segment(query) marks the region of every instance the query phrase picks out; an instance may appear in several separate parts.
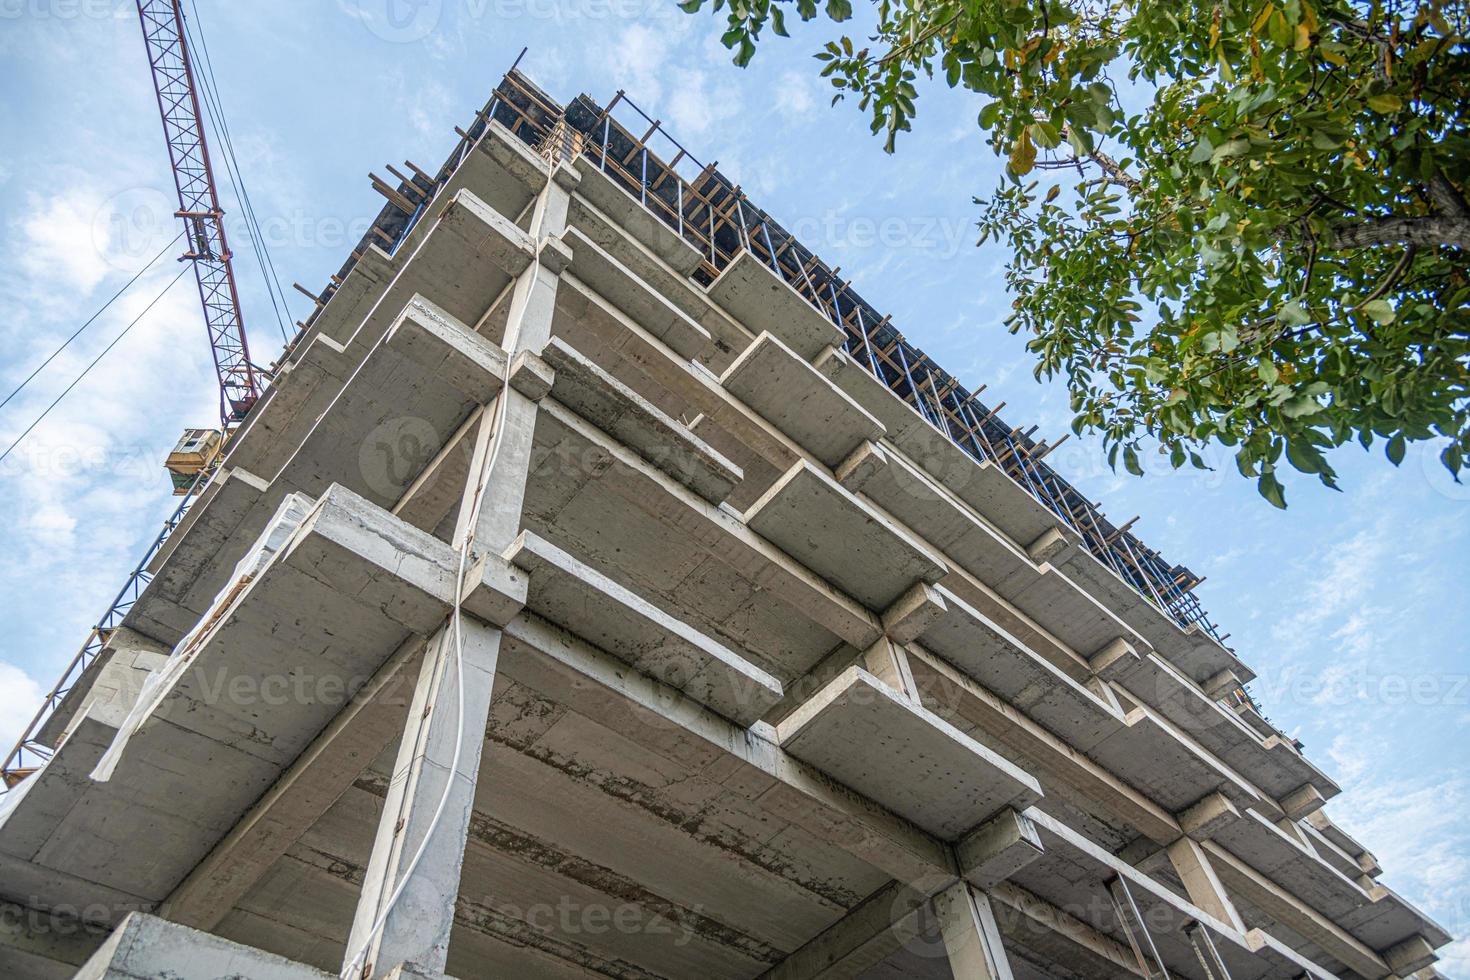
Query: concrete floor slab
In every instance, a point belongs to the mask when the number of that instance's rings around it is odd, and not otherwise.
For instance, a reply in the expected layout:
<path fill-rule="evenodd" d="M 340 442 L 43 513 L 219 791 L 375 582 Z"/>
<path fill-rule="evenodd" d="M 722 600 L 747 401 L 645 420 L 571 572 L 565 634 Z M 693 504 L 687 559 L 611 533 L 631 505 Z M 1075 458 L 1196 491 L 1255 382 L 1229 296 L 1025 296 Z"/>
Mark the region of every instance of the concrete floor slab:
<path fill-rule="evenodd" d="M 1199 963 L 1185 930 L 1198 922 L 1206 928 L 1234 977 L 1249 980 L 1268 977 L 1291 980 L 1302 975 L 1328 980 L 1332 975 L 1306 961 L 1284 955 L 1258 937 L 1246 937 L 1178 896 L 1142 872 L 1094 844 L 1062 822 L 1034 808 L 1027 813 L 1039 831 L 1047 851 L 1015 875 L 1014 882 L 1067 911 L 1109 937 L 1126 944 L 1127 938 L 1119 925 L 1105 883 L 1117 877 L 1125 880 L 1153 941 L 1171 974 L 1194 977 Z"/>
<path fill-rule="evenodd" d="M 696 436 L 688 427 L 679 424 L 558 338 L 553 338 L 541 355 L 556 373 L 550 394 L 562 404 L 630 448 L 711 503 L 718 504 L 743 477 L 738 467 Z"/>
<path fill-rule="evenodd" d="M 840 346 L 845 340 L 844 332 L 749 251 L 742 251 L 721 273 L 708 289 L 710 297 L 754 334 L 769 332 L 780 339 L 803 359 L 811 360 L 825 348 Z"/>
<path fill-rule="evenodd" d="M 709 333 L 686 313 L 651 288 L 621 262 L 604 250 L 579 228 L 569 227 L 562 236 L 573 257 L 570 272 L 683 357 L 696 360 L 710 342 Z"/>
<path fill-rule="evenodd" d="M 793 466 L 744 516 L 749 527 L 871 609 L 884 609 L 917 582 L 936 583 L 947 569 L 938 556 L 804 460 Z"/>
<path fill-rule="evenodd" d="M 919 636 L 918 641 L 927 649 L 934 652 L 1083 752 L 1119 730 L 1125 724 L 1121 714 L 1098 696 L 1028 650 L 1024 644 L 948 590 L 937 586 L 947 608 Z"/>
<path fill-rule="evenodd" d="M 754 335 L 711 302 L 705 291 L 684 275 L 678 272 L 581 195 L 573 196 L 568 215 L 568 224 L 580 231 L 649 287 L 687 315 L 709 334 L 710 343 L 699 355 L 700 361 L 715 372 L 722 371 L 736 355 L 752 342 Z"/>
<path fill-rule="evenodd" d="M 453 591 L 453 554 L 447 545 L 409 527 L 338 487 L 324 497 L 305 523 L 253 578 L 239 582 L 189 649 L 177 652 L 159 677 L 157 687 L 113 743 L 81 795 L 31 858 L 39 866 L 94 881 L 101 887 L 128 889 L 150 901 L 162 900 L 397 648 L 444 619 Z M 140 839 L 156 842 L 154 847 L 137 848 Z"/>
<path fill-rule="evenodd" d="M 863 649 L 882 634 L 876 617 L 746 526 L 725 507 L 715 507 L 553 399 L 546 400 L 538 417 L 534 464 L 527 495 L 526 526 L 627 587 L 734 650 L 785 683 L 801 676 L 843 641 Z"/>
<path fill-rule="evenodd" d="M 536 613 L 580 636 L 646 674 L 710 707 L 721 715 L 749 727 L 783 696 L 780 683 L 773 677 L 678 620 L 667 615 L 530 531 L 524 532 L 505 557 L 531 577 L 527 603 Z"/>
<path fill-rule="evenodd" d="M 657 217 L 623 187 L 603 173 L 589 157 L 579 156 L 574 164 L 582 179 L 578 185 L 577 194 L 587 199 L 592 205 L 645 246 L 678 273 L 688 277 L 701 263 L 701 254 L 674 229 Z"/>
<path fill-rule="evenodd" d="M 884 426 L 772 334 L 764 333 L 722 374 L 721 385 L 830 468 L 836 466 L 865 441 L 876 441 L 884 436 Z"/>
<path fill-rule="evenodd" d="M 859 667 L 845 671 L 777 726 L 784 750 L 941 838 L 953 839 L 976 826 L 1005 806 L 1026 807 L 1041 795 L 1040 787 L 1028 773 L 966 736 L 931 712 L 905 699 Z"/>
<path fill-rule="evenodd" d="M 1025 552 L 946 487 L 913 464 L 901 451 L 874 445 L 855 453 L 838 473 L 839 482 L 854 492 L 859 492 L 912 529 L 921 531 L 925 539 L 943 551 L 944 555 L 991 589 L 1010 577 L 1035 565 Z"/>
<path fill-rule="evenodd" d="M 1256 791 L 1222 764 L 1175 734 L 1170 724 L 1143 705 L 1126 712 L 1124 727 L 1088 750 L 1090 756 L 1171 812 L 1179 812 L 1213 792 L 1222 792 L 1239 808 L 1244 809 L 1261 799 Z"/>

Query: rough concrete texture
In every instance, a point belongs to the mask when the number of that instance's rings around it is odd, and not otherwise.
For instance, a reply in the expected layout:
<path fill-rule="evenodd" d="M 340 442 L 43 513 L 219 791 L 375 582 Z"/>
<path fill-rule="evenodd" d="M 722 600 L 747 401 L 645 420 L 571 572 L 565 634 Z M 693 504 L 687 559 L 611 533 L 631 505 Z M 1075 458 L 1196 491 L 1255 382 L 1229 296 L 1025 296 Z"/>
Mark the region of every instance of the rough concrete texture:
<path fill-rule="evenodd" d="M 1058 517 L 993 463 L 978 463 L 842 349 L 844 331 L 747 250 L 716 265 L 587 154 L 553 163 L 521 138 L 550 101 L 534 92 L 458 147 L 448 179 L 397 244 L 366 241 L 228 448 L 224 463 L 153 563 L 154 578 L 43 730 L 56 756 L 0 801 L 0 977 L 173 977 L 309 978 L 342 969 L 353 930 L 377 976 L 459 977 L 624 978 L 998 977 L 1025 980 L 1149 976 L 1260 978 L 1428 976 L 1445 931 L 1377 880 L 1378 862 L 1327 815 L 1338 786 L 1258 713 L 1220 699 L 1253 674 L 1210 635 L 1178 624 L 1097 561 Z M 277 518 L 286 501 L 306 500 L 311 514 L 287 527 Z M 446 645 L 456 601 L 467 646 Z M 389 909 L 385 896 L 406 879 L 407 904 Z M 386 934 L 368 928 L 388 908 Z"/>

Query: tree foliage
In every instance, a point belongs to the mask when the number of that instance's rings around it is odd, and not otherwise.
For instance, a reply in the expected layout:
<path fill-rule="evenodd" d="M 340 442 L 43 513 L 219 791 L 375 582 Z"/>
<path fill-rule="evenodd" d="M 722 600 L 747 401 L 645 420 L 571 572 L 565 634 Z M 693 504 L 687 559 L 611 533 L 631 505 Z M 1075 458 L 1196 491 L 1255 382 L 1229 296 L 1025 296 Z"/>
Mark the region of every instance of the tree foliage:
<path fill-rule="evenodd" d="M 1015 302 L 1008 326 L 1027 335 L 1038 377 L 1062 375 L 1070 388 L 1075 430 L 1101 433 L 1113 463 L 1140 473 L 1139 450 L 1156 447 L 1173 465 L 1206 465 L 1200 451 L 1214 441 L 1233 448 L 1238 466 L 1277 507 L 1285 504 L 1277 472 L 1286 464 L 1336 486 L 1325 451 L 1350 441 L 1381 442 L 1396 465 L 1410 441 L 1450 437 L 1440 457 L 1456 479 L 1470 451 L 1470 310 L 1467 104 L 1470 100 L 1466 5 L 1434 0 L 1366 4 L 1325 0 L 876 0 L 876 28 L 864 42 L 840 35 L 816 55 L 839 100 L 852 96 L 891 150 L 914 116 L 919 81 L 935 77 L 979 96 L 978 124 L 1006 163 L 1006 177 L 981 204 L 981 238 L 1007 242 L 1013 252 L 1006 277 Z M 726 43 L 746 65 L 765 27 L 782 36 L 792 0 L 711 0 L 727 17 Z M 825 14 L 836 22 L 852 15 L 848 0 L 827 0 Z M 793 0 L 803 21 L 819 14 L 815 0 Z"/>

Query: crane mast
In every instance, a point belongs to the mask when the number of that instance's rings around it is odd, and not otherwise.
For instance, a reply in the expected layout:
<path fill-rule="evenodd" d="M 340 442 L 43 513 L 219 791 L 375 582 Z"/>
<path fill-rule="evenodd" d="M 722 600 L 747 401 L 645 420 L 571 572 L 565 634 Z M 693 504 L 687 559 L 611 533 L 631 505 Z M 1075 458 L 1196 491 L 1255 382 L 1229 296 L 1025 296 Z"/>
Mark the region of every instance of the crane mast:
<path fill-rule="evenodd" d="M 180 206 L 176 215 L 183 220 L 189 249 L 179 258 L 193 263 L 218 383 L 221 425 L 225 434 L 243 418 L 260 395 L 259 379 L 250 359 L 230 252 L 204 132 L 203 120 L 188 48 L 181 0 L 136 0 Z"/>

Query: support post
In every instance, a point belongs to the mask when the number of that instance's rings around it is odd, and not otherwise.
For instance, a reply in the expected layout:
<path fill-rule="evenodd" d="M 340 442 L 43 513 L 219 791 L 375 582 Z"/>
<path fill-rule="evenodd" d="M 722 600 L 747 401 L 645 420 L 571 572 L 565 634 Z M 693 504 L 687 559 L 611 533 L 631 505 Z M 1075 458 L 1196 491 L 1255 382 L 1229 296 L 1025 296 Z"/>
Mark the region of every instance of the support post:
<path fill-rule="evenodd" d="M 1201 923 L 1194 923 L 1184 928 L 1203 970 L 1206 980 L 1231 980 L 1231 976 L 1222 959 L 1207 929 Z"/>
<path fill-rule="evenodd" d="M 355 967 L 352 976 L 381 977 L 396 967 L 430 978 L 444 973 L 501 640 L 500 630 L 464 616 L 462 620 L 462 661 L 459 665 L 452 621 L 433 637 L 426 652 L 377 831 L 347 949 L 347 965 Z M 451 772 L 458 742 L 458 763 Z M 458 711 L 462 692 L 463 715 Z"/>
<path fill-rule="evenodd" d="M 403 735 L 348 944 L 346 965 L 355 977 L 385 977 L 396 969 L 402 974 L 435 978 L 444 974 L 502 637 L 501 630 L 461 613 L 458 644 L 453 616 L 429 642 Z M 539 353 L 550 336 L 559 277 L 570 256 L 561 240 L 578 173 L 560 164 L 532 207 L 531 230 L 537 246 L 537 259 L 513 284 L 504 342 L 511 375 L 497 397 L 505 402 L 488 406 L 475 425 L 473 457 L 452 540 L 457 549 L 468 548 L 463 595 L 477 588 L 487 561 L 495 561 L 519 532 L 538 406 L 529 392 L 545 385 L 515 383 L 518 365 L 534 371 L 533 358 L 516 358 L 521 352 Z M 473 504 L 478 490 L 482 504 L 477 515 Z M 458 764 L 451 770 L 458 744 Z"/>
<path fill-rule="evenodd" d="M 1167 854 L 1175 872 L 1183 883 L 1191 902 L 1210 915 L 1243 934 L 1248 930 L 1200 844 L 1188 837 L 1183 837 L 1167 847 Z"/>
<path fill-rule="evenodd" d="M 934 897 L 933 906 L 954 980 L 1014 980 L 1002 943 L 1000 933 L 988 897 L 962 880 Z"/>
<path fill-rule="evenodd" d="M 1117 915 L 1143 975 L 1149 980 L 1169 980 L 1169 974 L 1155 945 L 1127 882 L 1121 876 L 1111 880 L 1107 886 Z"/>

